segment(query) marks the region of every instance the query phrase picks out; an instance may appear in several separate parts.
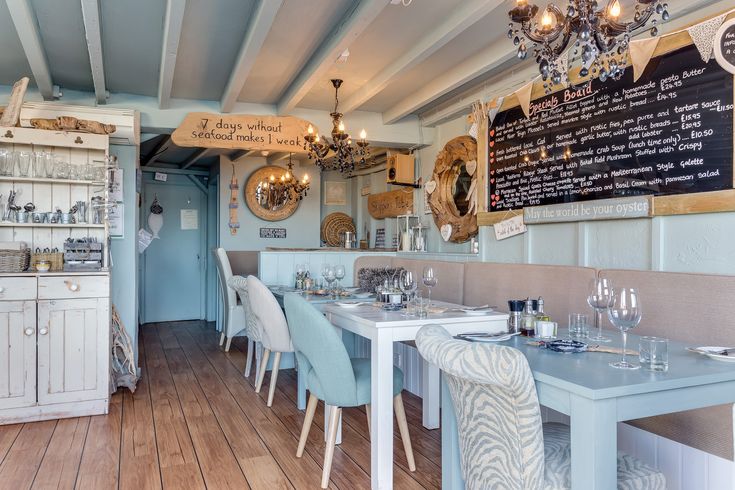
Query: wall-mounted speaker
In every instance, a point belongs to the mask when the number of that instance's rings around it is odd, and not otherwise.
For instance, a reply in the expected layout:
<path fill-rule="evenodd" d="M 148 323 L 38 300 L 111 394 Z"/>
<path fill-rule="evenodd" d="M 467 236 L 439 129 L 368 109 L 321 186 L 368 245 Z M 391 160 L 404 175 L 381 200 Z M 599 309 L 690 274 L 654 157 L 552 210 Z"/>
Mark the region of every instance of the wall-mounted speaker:
<path fill-rule="evenodd" d="M 386 170 L 387 183 L 394 184 L 414 184 L 415 179 L 414 170 L 415 166 L 414 161 L 414 155 L 390 154 L 387 159 Z"/>

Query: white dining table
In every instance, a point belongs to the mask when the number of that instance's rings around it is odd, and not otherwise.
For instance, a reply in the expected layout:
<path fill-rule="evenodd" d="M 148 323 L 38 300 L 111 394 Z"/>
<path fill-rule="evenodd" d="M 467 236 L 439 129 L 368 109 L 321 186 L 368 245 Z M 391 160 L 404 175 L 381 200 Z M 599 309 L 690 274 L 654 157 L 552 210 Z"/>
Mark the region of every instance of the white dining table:
<path fill-rule="evenodd" d="M 480 315 L 451 310 L 455 305 L 439 302 L 432 302 L 433 307 L 449 308 L 443 313 L 431 313 L 425 318 L 404 315 L 403 311 L 385 311 L 373 303 L 348 308 L 333 304 L 324 305 L 323 311 L 329 321 L 336 327 L 370 339 L 371 347 L 371 488 L 383 490 L 393 488 L 393 347 L 394 342 L 414 340 L 419 329 L 424 325 L 437 324 L 442 325 L 453 335 L 471 332 L 498 333 L 507 329 L 508 314 L 497 312 L 486 312 Z M 440 374 L 437 368 L 425 363 L 424 378 L 422 386 L 423 404 L 424 413 L 424 421 L 440 420 Z"/>

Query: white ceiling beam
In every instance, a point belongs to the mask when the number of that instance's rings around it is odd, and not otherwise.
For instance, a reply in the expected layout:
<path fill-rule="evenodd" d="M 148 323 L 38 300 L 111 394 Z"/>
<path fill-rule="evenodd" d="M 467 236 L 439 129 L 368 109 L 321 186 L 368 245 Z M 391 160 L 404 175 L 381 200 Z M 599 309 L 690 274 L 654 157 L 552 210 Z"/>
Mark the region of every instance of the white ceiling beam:
<path fill-rule="evenodd" d="M 211 148 L 199 148 L 191 155 L 187 159 L 182 162 L 181 167 L 182 170 L 186 170 L 193 165 L 202 158 L 212 153 L 213 149 Z"/>
<path fill-rule="evenodd" d="M 250 73 L 267 35 L 271 28 L 283 0 L 259 0 L 248 22 L 248 26 L 233 69 L 231 73 L 220 102 L 222 113 L 231 112 Z"/>
<path fill-rule="evenodd" d="M 237 150 L 229 154 L 228 157 L 230 161 L 235 162 L 245 157 L 254 155 L 258 151 L 256 150 L 248 150 L 242 149 L 244 150 Z"/>
<path fill-rule="evenodd" d="M 312 88 L 317 83 L 324 80 L 325 75 L 334 64 L 341 53 L 351 45 L 355 40 L 372 22 L 390 2 L 390 0 L 359 0 L 340 20 L 332 31 L 310 57 L 306 64 L 282 95 L 277 105 L 277 112 L 282 115 L 290 113 Z"/>
<path fill-rule="evenodd" d="M 58 89 L 53 83 L 45 51 L 40 36 L 37 20 L 29 0 L 6 0 L 7 5 L 27 60 L 32 72 L 33 78 L 44 100 L 53 100 L 59 94 Z"/>
<path fill-rule="evenodd" d="M 452 69 L 442 74 L 412 93 L 393 107 L 383 113 L 383 124 L 392 124 L 413 113 L 444 95 L 481 76 L 494 69 L 499 68 L 516 58 L 515 50 L 509 49 L 504 41 L 508 40 L 504 36 L 494 40 L 489 46 L 461 62 Z"/>
<path fill-rule="evenodd" d="M 164 21 L 164 30 L 161 63 L 159 74 L 158 97 L 158 104 L 160 109 L 165 109 L 169 107 L 172 89 L 174 75 L 186 4 L 186 0 L 167 0 L 166 11 Z"/>
<path fill-rule="evenodd" d="M 101 31 L 99 5 L 98 0 L 81 0 L 82 13 L 89 56 L 96 101 L 99 104 L 105 104 L 108 97 L 105 81 Z"/>
<path fill-rule="evenodd" d="M 347 113 L 357 109 L 372 98 L 384 90 L 388 85 L 402 74 L 425 60 L 485 16 L 504 3 L 504 0 L 472 0 L 463 2 L 453 13 L 437 27 L 430 29 L 429 33 L 401 56 L 364 84 L 341 104 L 342 112 Z"/>
<path fill-rule="evenodd" d="M 283 161 L 288 160 L 289 156 L 289 152 L 274 152 L 267 155 L 266 160 L 268 165 L 273 165 L 279 162 Z"/>

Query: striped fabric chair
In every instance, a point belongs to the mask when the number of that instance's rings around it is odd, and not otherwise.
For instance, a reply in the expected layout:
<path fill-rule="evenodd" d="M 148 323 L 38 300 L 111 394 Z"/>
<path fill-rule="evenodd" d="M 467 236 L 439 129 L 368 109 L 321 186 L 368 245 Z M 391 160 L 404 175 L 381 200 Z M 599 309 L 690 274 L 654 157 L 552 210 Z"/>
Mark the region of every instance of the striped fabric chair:
<path fill-rule="evenodd" d="M 420 354 L 429 362 L 438 366 L 445 374 L 456 413 L 459 436 L 462 475 L 469 490 L 495 488 L 524 490 L 531 489 L 558 490 L 570 488 L 571 458 L 568 426 L 554 423 L 542 424 L 539 404 L 531 371 L 522 352 L 510 347 L 466 342 L 453 339 L 445 329 L 439 326 L 425 326 L 417 333 L 416 342 Z M 618 453 L 618 490 L 657 490 L 666 488 L 664 475 L 624 453 Z"/>
<path fill-rule="evenodd" d="M 231 276 L 227 281 L 227 285 L 235 291 L 244 310 L 245 322 L 245 334 L 248 339 L 248 344 L 244 374 L 246 378 L 250 376 L 254 352 L 256 352 L 256 380 L 260 377 L 260 342 L 259 332 L 256 327 L 254 317 L 250 312 L 250 308 L 247 290 L 247 278 L 240 275 Z"/>

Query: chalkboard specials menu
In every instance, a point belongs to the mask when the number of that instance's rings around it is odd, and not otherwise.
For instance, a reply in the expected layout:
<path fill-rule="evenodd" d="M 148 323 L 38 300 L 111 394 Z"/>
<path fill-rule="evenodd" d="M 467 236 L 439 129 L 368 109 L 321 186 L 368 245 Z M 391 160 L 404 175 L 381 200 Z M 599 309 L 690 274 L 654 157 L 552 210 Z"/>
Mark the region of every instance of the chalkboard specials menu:
<path fill-rule="evenodd" d="M 690 47 L 650 61 L 645 74 L 634 84 L 632 68 L 628 68 L 620 81 L 601 82 L 596 80 L 531 101 L 529 118 L 517 107 L 498 114 L 488 130 L 489 158 L 489 212 L 532 206 L 645 194 L 662 195 L 703 192 L 733 188 L 733 75 L 723 70 L 716 62 L 704 63 L 694 47 Z"/>

